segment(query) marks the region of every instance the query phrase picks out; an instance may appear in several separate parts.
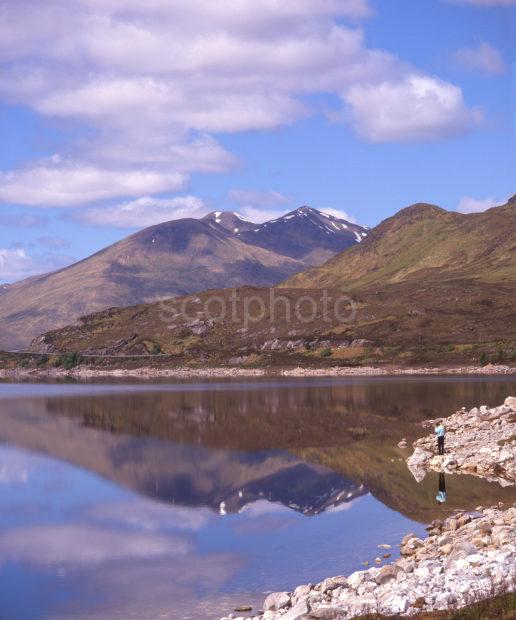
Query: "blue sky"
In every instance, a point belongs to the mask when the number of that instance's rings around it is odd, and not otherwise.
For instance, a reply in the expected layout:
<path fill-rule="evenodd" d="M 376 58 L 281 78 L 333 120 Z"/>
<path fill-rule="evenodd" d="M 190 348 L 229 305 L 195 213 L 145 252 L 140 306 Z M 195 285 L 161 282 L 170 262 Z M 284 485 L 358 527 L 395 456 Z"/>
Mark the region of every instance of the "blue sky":
<path fill-rule="evenodd" d="M 451 210 L 476 211 L 503 202 L 514 190 L 514 148 L 511 22 L 514 18 L 515 0 L 343 0 L 237 0 L 215 3 L 204 0 L 183 2 L 120 0 L 27 0 L 21 4 L 0 0 L 0 137 L 0 282 L 13 281 L 78 260 L 146 225 L 178 217 L 199 216 L 213 209 L 235 209 L 258 221 L 304 204 L 337 211 L 369 227 L 414 201 L 432 202 Z"/>

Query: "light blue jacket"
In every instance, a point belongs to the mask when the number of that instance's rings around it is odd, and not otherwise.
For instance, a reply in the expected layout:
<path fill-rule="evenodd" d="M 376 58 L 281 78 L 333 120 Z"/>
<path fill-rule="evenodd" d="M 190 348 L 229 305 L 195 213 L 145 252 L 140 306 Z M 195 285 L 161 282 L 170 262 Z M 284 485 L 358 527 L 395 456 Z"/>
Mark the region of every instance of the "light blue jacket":
<path fill-rule="evenodd" d="M 445 435 L 445 429 L 443 425 L 441 424 L 435 428 L 435 433 L 436 433 L 438 437 L 444 437 Z"/>

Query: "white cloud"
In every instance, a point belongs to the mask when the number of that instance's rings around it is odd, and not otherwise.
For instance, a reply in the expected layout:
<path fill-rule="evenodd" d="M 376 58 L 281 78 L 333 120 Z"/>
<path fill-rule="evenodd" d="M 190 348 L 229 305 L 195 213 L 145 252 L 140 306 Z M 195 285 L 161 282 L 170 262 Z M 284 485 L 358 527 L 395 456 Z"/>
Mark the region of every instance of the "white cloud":
<path fill-rule="evenodd" d="M 182 196 L 169 199 L 163 199 L 148 197 L 144 197 L 121 204 L 101 207 L 94 207 L 80 211 L 74 215 L 74 219 L 89 224 L 101 226 L 111 226 L 119 228 L 141 228 L 171 220 L 188 217 L 199 217 L 205 214 L 208 209 L 202 200 L 193 196 Z"/>
<path fill-rule="evenodd" d="M 186 180 L 183 174 L 175 172 L 163 172 L 148 170 L 116 170 L 102 169 L 92 166 L 63 161 L 57 157 L 37 162 L 26 168 L 10 172 L 0 172 L 0 201 L 40 207 L 59 207 L 74 206 L 91 202 L 119 197 L 180 190 L 185 186 Z"/>
<path fill-rule="evenodd" d="M 234 189 L 229 192 L 229 200 L 242 207 L 269 208 L 291 202 L 291 198 L 279 192 L 271 190 L 269 191 L 258 191 L 250 190 Z"/>
<path fill-rule="evenodd" d="M 340 209 L 330 208 L 326 208 L 319 209 L 322 211 L 338 218 L 343 219 L 351 223 L 356 223 L 356 219 L 351 215 L 345 211 Z"/>
<path fill-rule="evenodd" d="M 0 280 L 7 281 L 20 278 L 31 272 L 33 265 L 32 261 L 26 253 L 24 249 L 0 249 Z"/>
<path fill-rule="evenodd" d="M 446 0 L 447 2 L 455 4 L 459 4 L 475 6 L 482 7 L 505 7 L 516 6 L 516 0 Z"/>
<path fill-rule="evenodd" d="M 496 75 L 504 73 L 506 69 L 503 58 L 498 50 L 486 42 L 481 42 L 478 46 L 470 48 L 462 48 L 456 51 L 453 56 L 456 64 L 466 69 L 473 71 L 478 71 L 488 74 Z"/>
<path fill-rule="evenodd" d="M 493 207 L 500 205 L 504 203 L 504 201 L 500 201 L 493 198 L 476 199 L 476 198 L 465 196 L 460 201 L 456 211 L 463 213 L 475 213 L 482 212 Z"/>
<path fill-rule="evenodd" d="M 36 526 L 12 530 L 0 535 L 0 562 L 14 558 L 37 565 L 70 564 L 97 564 L 110 560 L 120 560 L 127 559 L 142 560 L 146 558 L 175 556 L 186 554 L 190 548 L 187 541 L 178 537 L 133 532 L 117 532 L 102 528 L 86 525 L 61 525 Z"/>
<path fill-rule="evenodd" d="M 88 516 L 105 523 L 128 526 L 148 532 L 165 531 L 172 528 L 181 530 L 196 531 L 204 528 L 213 516 L 209 509 L 201 509 L 155 503 L 142 499 L 130 502 L 126 501 L 96 505 L 89 511 Z"/>
<path fill-rule="evenodd" d="M 416 74 L 412 74 L 395 81 L 388 81 L 372 84 L 358 85 L 349 89 L 344 98 L 351 108 L 351 116 L 352 122 L 358 132 L 369 140 L 376 142 L 409 141 L 441 138 L 463 132 L 482 120 L 481 111 L 468 109 L 465 105 L 460 88 L 436 78 Z"/>
<path fill-rule="evenodd" d="M 315 113 L 307 94 L 338 93 L 352 106 L 354 125 L 367 140 L 430 139 L 470 129 L 472 112 L 466 108 L 459 88 L 433 78 L 418 75 L 418 80 L 433 86 L 433 97 L 427 96 L 421 111 L 405 115 L 397 99 L 408 95 L 410 108 L 415 102 L 414 70 L 390 53 L 367 48 L 361 28 L 344 24 L 342 19 L 363 19 L 372 14 L 368 0 L 192 0 L 183 3 L 165 0 L 28 0 L 3 4 L 0 25 L 0 97 L 10 103 L 26 105 L 45 117 L 62 120 L 71 131 L 64 164 L 32 162 L 24 169 L 0 173 L 0 201 L 39 206 L 70 206 L 119 198 L 131 198 L 181 190 L 192 172 L 225 172 L 236 160 L 209 133 L 270 130 Z M 370 119 L 371 109 L 388 117 L 386 125 L 378 129 Z M 387 89 L 388 99 L 383 107 L 377 92 Z M 444 105 L 440 94 L 452 102 Z"/>
<path fill-rule="evenodd" d="M 5 282 L 11 282 L 20 280 L 24 278 L 42 273 L 50 272 L 63 267 L 73 262 L 73 258 L 52 253 L 32 257 L 26 253 L 25 249 L 21 248 L 13 249 L 0 249 L 0 281 Z"/>

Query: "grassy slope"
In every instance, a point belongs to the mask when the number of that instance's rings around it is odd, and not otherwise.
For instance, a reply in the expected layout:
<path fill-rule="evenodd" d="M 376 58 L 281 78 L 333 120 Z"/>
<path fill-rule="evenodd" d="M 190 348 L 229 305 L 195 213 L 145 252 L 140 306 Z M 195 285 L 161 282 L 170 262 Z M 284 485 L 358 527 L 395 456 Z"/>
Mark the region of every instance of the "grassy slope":
<path fill-rule="evenodd" d="M 447 211 L 431 205 L 415 205 L 401 211 L 376 227 L 362 243 L 341 253 L 320 267 L 296 275 L 286 280 L 285 287 L 297 286 L 306 288 L 330 286 L 355 291 L 407 281 L 450 280 L 466 278 L 488 283 L 498 283 L 516 280 L 516 200 L 512 199 L 507 205 L 491 209 L 484 213 L 465 215 Z"/>
<path fill-rule="evenodd" d="M 472 604 L 464 608 L 455 610 L 430 612 L 423 612 L 410 617 L 420 620 L 514 620 L 516 617 L 516 593 L 513 592 L 482 600 Z M 375 614 L 357 617 L 356 620 L 400 620 L 407 616 L 384 616 Z"/>

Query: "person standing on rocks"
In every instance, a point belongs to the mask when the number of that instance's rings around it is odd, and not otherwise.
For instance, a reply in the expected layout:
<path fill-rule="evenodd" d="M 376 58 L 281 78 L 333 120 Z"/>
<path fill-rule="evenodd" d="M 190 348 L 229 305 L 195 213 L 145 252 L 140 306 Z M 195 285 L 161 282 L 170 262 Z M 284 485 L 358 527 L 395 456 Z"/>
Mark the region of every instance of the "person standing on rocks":
<path fill-rule="evenodd" d="M 445 428 L 441 421 L 435 428 L 435 432 L 437 436 L 438 454 L 440 455 L 444 455 Z"/>

